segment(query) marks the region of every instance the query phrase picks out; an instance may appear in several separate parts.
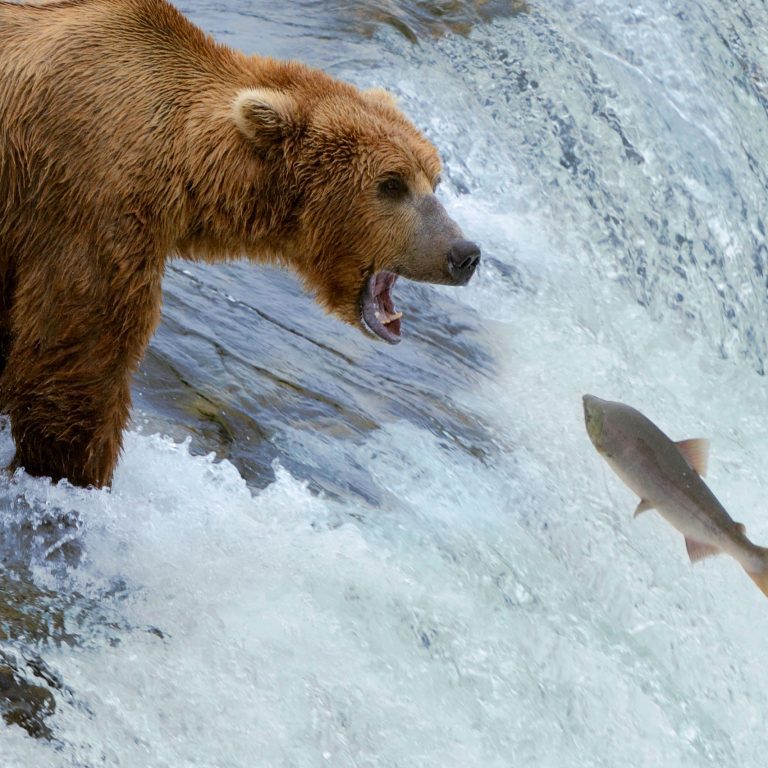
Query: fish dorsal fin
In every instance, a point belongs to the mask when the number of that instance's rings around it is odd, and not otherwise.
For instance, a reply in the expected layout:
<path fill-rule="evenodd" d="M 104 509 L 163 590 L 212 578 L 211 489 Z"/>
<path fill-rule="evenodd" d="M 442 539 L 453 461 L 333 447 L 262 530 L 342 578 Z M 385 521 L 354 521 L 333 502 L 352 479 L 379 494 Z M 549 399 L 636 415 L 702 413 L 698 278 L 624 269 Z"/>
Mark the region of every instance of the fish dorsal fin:
<path fill-rule="evenodd" d="M 677 442 L 676 446 L 689 465 L 701 476 L 706 475 L 708 462 L 709 448 L 709 441 L 704 438 L 697 438 L 695 439 L 689 439 Z"/>
<path fill-rule="evenodd" d="M 691 562 L 694 563 L 705 558 L 722 553 L 718 547 L 698 541 L 694 539 L 686 537 L 685 540 L 687 551 Z"/>
<path fill-rule="evenodd" d="M 637 516 L 646 511 L 654 508 L 653 503 L 645 499 L 641 499 L 634 512 L 633 517 L 637 517 Z"/>

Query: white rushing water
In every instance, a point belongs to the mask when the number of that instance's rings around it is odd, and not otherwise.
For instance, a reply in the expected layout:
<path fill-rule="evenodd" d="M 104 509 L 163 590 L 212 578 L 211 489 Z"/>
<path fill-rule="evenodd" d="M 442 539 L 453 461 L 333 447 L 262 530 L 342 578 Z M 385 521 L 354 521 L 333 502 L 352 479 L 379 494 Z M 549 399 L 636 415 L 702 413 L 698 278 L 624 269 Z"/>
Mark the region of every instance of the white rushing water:
<path fill-rule="evenodd" d="M 763 3 L 644 3 L 556 1 L 528 13 L 417 46 L 384 32 L 369 45 L 381 52 L 374 69 L 338 63 L 336 72 L 363 85 L 384 82 L 442 150 L 447 164 L 443 198 L 452 214 L 484 248 L 484 269 L 465 291 L 436 288 L 423 292 L 471 319 L 492 365 L 453 393 L 455 407 L 471 422 L 485 424 L 493 449 L 476 456 L 415 422 L 395 418 L 343 450 L 371 476 L 380 504 L 316 494 L 278 463 L 275 480 L 262 489 L 249 486 L 230 462 L 192 454 L 187 444 L 133 430 L 111 492 L 81 491 L 19 476 L 1 492 L 36 509 L 78 510 L 82 521 L 83 561 L 64 575 L 36 562 L 36 583 L 96 598 L 111 619 L 96 621 L 84 642 L 37 649 L 70 690 L 50 719 L 56 742 L 35 741 L 18 728 L 0 729 L 0 762 L 5 766 L 295 767 L 756 766 L 765 765 L 768 603 L 738 565 L 724 557 L 689 566 L 681 537 L 652 512 L 632 521 L 636 501 L 595 454 L 583 427 L 581 396 L 586 392 L 636 405 L 674 438 L 708 436 L 712 441 L 709 485 L 754 541 L 768 545 L 768 483 L 762 470 L 768 450 L 768 399 L 762 372 L 766 353 L 764 160 L 768 146 L 765 63 L 768 13 Z M 320 465 L 336 447 L 308 432 L 292 438 Z M 376 346 L 355 354 L 364 368 L 380 354 Z M 386 387 L 397 393 L 397 350 Z"/>

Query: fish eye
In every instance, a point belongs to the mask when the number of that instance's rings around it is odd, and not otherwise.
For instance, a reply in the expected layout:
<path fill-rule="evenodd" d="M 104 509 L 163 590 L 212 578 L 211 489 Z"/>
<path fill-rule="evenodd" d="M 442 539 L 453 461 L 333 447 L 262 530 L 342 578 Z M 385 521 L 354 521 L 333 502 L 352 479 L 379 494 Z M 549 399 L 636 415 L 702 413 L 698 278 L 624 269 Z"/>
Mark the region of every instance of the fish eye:
<path fill-rule="evenodd" d="M 394 174 L 390 174 L 378 182 L 378 191 L 380 196 L 394 200 L 400 199 L 406 196 L 408 192 L 408 187 L 406 182 L 400 175 Z"/>

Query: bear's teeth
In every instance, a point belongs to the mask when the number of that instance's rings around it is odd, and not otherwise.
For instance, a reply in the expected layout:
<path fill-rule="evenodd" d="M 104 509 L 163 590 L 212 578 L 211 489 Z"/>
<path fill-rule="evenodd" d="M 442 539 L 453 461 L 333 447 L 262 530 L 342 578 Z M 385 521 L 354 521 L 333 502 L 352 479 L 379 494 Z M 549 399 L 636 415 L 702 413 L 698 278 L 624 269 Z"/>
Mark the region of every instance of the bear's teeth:
<path fill-rule="evenodd" d="M 375 310 L 375 315 L 376 319 L 380 321 L 384 326 L 403 317 L 403 313 L 399 311 L 391 314 L 387 312 L 383 312 L 379 310 Z"/>

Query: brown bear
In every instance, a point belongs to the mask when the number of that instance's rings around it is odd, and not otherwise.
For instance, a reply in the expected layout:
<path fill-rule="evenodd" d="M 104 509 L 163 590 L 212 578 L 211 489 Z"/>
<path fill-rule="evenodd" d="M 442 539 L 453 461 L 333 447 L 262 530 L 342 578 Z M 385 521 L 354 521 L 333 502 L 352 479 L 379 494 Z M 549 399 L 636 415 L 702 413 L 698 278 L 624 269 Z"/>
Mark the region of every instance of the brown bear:
<path fill-rule="evenodd" d="M 401 339 L 401 316 L 393 304 L 392 289 L 398 277 L 459 286 L 470 279 L 481 255 L 434 196 L 441 168 L 435 148 L 400 112 L 386 91 L 363 91 L 302 64 L 242 54 L 212 40 L 165 0 L 55 0 L 35 3 L 0 2 L 0 408 L 10 416 L 16 452 L 12 467 L 85 486 L 110 484 L 130 406 L 130 381 L 160 316 L 162 275 L 169 256 L 214 262 L 238 256 L 291 266 L 326 309 L 372 336 L 394 343 Z"/>

